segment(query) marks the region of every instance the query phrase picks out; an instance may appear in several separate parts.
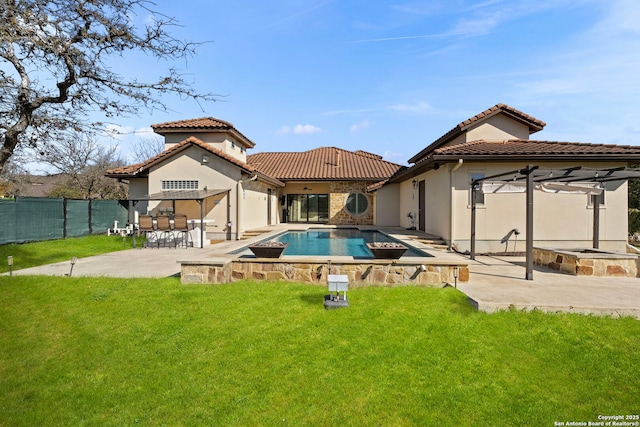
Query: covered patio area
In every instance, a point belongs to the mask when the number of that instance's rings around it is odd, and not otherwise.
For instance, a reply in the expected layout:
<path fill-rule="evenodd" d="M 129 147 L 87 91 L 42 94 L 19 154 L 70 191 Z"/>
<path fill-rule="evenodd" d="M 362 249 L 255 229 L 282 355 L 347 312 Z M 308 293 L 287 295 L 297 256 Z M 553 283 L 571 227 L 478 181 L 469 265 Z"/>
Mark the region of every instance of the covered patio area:
<path fill-rule="evenodd" d="M 176 214 L 177 202 L 187 202 L 192 201 L 197 203 L 199 210 L 199 216 L 195 219 L 190 209 L 183 205 L 190 215 L 188 215 L 191 226 L 191 231 L 194 243 L 194 247 L 204 248 L 204 243 L 206 235 L 206 215 L 217 207 L 226 208 L 226 218 L 225 225 L 227 232 L 226 240 L 231 240 L 231 208 L 230 195 L 231 189 L 210 189 L 206 189 L 200 190 L 187 190 L 165 191 L 154 193 L 139 197 L 129 199 L 129 224 L 136 224 L 136 230 L 138 226 L 136 214 L 136 206 L 140 201 L 148 202 L 155 201 L 171 205 L 172 206 L 162 208 L 167 213 Z M 133 248 L 137 245 L 134 232 Z M 207 200 L 212 200 L 211 207 L 207 206 Z M 155 209 L 159 208 L 160 204 Z"/>

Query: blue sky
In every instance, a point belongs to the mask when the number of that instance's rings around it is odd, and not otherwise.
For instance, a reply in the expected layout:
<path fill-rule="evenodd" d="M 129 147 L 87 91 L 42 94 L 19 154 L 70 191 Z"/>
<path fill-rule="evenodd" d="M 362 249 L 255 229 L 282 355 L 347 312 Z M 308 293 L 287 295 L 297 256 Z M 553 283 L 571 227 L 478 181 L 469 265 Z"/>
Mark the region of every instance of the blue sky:
<path fill-rule="evenodd" d="M 535 139 L 639 145 L 640 141 L 640 3 L 636 0 L 395 0 L 239 0 L 229 1 L 201 0 L 177 2 L 158 0 L 156 10 L 176 18 L 181 25 L 172 32 L 177 37 L 204 43 L 187 63 L 175 64 L 200 91 L 221 94 L 220 101 L 200 106 L 193 101 L 165 98 L 172 112 L 144 112 L 140 117 L 117 119 L 117 125 L 127 134 L 115 140 L 127 154 L 132 140 L 149 137 L 149 124 L 206 116 L 228 120 L 257 144 L 248 154 L 264 151 L 302 151 L 326 145 L 370 151 L 401 164 L 458 123 L 498 103 L 505 103 L 548 123 L 546 129 L 531 136 Z M 112 65 L 125 76 L 142 76 L 162 66 L 145 57 L 137 57 Z"/>

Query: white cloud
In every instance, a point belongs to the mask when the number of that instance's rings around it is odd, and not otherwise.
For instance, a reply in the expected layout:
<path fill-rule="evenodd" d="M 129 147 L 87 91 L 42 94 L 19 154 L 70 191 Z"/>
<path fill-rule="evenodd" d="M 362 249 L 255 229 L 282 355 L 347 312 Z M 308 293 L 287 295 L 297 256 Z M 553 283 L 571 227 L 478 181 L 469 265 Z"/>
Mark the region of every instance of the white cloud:
<path fill-rule="evenodd" d="M 422 114 L 426 113 L 433 112 L 434 108 L 427 102 L 422 101 L 414 104 L 399 104 L 391 105 L 389 108 L 394 111 L 416 113 Z"/>
<path fill-rule="evenodd" d="M 352 133 L 356 133 L 362 130 L 369 128 L 372 124 L 369 120 L 365 119 L 359 123 L 355 124 L 350 127 L 350 132 Z"/>
<path fill-rule="evenodd" d="M 299 124 L 294 127 L 293 132 L 296 134 L 310 134 L 317 133 L 321 131 L 321 128 L 308 124 L 305 125 Z"/>
<path fill-rule="evenodd" d="M 321 132 L 322 130 L 321 128 L 314 126 L 310 124 L 302 125 L 303 124 L 298 124 L 293 127 L 286 125 L 282 126 L 276 133 L 278 135 L 286 135 L 292 133 L 300 135 L 305 134 L 311 134 Z"/>

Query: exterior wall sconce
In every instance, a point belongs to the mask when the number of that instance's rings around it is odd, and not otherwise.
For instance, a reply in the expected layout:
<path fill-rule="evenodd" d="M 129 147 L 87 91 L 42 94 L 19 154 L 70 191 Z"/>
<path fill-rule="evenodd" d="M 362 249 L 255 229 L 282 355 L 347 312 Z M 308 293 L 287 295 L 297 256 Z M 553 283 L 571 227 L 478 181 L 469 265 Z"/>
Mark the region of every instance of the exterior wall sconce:
<path fill-rule="evenodd" d="M 414 190 L 417 188 L 418 184 L 419 183 L 415 180 L 412 181 L 412 186 Z"/>

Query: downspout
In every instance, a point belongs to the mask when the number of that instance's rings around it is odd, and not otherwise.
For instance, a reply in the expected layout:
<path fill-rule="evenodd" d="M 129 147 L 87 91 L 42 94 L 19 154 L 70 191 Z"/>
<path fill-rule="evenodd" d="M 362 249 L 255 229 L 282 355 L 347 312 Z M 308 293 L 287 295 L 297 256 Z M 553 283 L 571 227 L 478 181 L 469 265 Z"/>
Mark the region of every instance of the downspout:
<path fill-rule="evenodd" d="M 463 159 L 458 159 L 458 163 L 450 169 L 450 231 L 449 248 L 448 246 L 449 251 L 453 250 L 454 239 L 455 227 L 455 214 L 454 191 L 454 182 L 453 177 L 455 172 L 463 165 L 464 161 Z"/>

